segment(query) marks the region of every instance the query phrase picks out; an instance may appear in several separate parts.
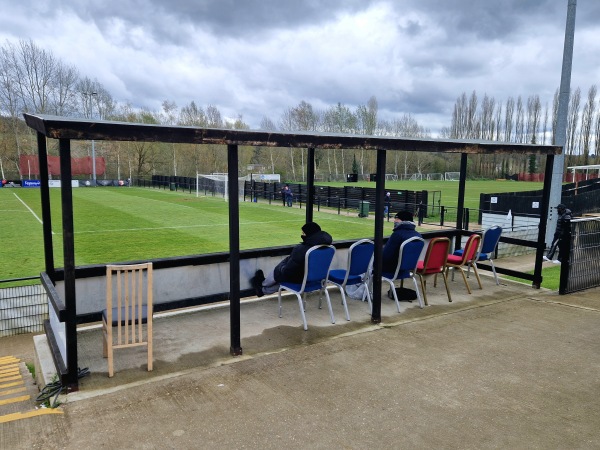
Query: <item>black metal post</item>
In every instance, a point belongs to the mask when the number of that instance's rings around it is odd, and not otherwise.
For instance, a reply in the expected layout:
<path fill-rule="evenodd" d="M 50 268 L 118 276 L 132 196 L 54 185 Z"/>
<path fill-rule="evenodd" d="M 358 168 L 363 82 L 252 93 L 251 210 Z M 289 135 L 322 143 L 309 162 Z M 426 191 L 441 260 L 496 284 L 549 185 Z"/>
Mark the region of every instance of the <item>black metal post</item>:
<path fill-rule="evenodd" d="M 371 323 L 381 323 L 381 303 L 382 263 L 383 241 L 383 230 L 384 222 L 383 218 L 385 189 L 386 150 L 377 150 L 376 187 L 376 193 L 374 243 L 375 244 L 373 266 L 373 287 L 372 310 Z"/>
<path fill-rule="evenodd" d="M 230 338 L 231 342 L 230 353 L 234 356 L 242 355 L 241 338 L 240 286 L 240 255 L 239 232 L 239 209 L 238 186 L 238 145 L 227 145 L 228 161 L 229 217 L 230 279 Z"/>
<path fill-rule="evenodd" d="M 554 155 L 548 155 L 546 158 L 546 163 L 542 199 L 540 207 L 541 212 L 540 217 L 536 255 L 534 269 L 534 280 L 531 286 L 537 289 L 541 288 L 542 278 L 542 271 L 543 255 L 545 250 L 546 242 L 545 238 L 546 236 L 547 221 L 553 174 Z"/>
<path fill-rule="evenodd" d="M 461 248 L 461 240 L 463 227 L 464 201 L 466 183 L 467 161 L 467 156 L 466 152 L 461 154 L 460 169 L 460 173 L 458 194 L 457 209 L 457 214 L 456 229 L 458 230 L 458 234 L 455 238 L 455 249 Z"/>
<path fill-rule="evenodd" d="M 306 222 L 313 222 L 314 192 L 314 177 L 315 173 L 314 169 L 315 165 L 315 148 L 308 148 L 307 175 L 307 187 L 306 210 Z"/>
<path fill-rule="evenodd" d="M 76 327 L 77 323 L 76 296 L 75 261 L 74 238 L 74 231 L 72 185 L 71 158 L 70 139 L 59 139 L 61 178 L 62 224 L 63 232 L 64 283 L 66 317 L 65 323 L 66 357 L 67 374 L 62 382 L 67 385 L 69 390 L 74 391 L 78 390 L 78 369 L 77 332 Z"/>
<path fill-rule="evenodd" d="M 569 292 L 567 291 L 569 276 L 569 272 L 571 260 L 572 234 L 571 221 L 569 220 L 563 224 L 563 234 L 560 239 L 559 244 L 559 249 L 558 251 L 561 258 L 561 264 L 559 284 L 559 295 L 564 295 Z"/>
<path fill-rule="evenodd" d="M 45 270 L 50 279 L 55 283 L 55 271 L 53 251 L 52 226 L 51 221 L 51 208 L 49 192 L 49 178 L 47 154 L 47 145 L 45 136 L 38 132 L 37 134 L 38 154 L 38 158 L 40 177 L 40 191 L 41 197 L 44 247 L 45 265 Z"/>

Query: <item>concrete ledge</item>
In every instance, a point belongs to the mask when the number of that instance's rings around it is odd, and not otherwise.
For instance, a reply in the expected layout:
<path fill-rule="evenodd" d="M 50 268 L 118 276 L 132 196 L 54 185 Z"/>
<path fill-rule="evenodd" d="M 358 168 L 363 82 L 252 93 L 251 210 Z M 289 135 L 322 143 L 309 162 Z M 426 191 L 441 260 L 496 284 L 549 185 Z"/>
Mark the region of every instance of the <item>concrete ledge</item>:
<path fill-rule="evenodd" d="M 57 376 L 57 372 L 46 335 L 37 335 L 33 337 L 34 343 L 34 357 L 35 377 L 35 381 L 40 391 L 49 383 L 55 380 Z"/>

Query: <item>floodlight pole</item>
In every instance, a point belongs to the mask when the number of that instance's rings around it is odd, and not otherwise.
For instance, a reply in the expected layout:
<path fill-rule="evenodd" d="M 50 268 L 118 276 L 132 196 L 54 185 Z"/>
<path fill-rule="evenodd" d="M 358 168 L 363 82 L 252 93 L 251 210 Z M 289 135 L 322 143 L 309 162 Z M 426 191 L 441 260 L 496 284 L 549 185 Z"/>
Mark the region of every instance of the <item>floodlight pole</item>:
<path fill-rule="evenodd" d="M 552 241 L 557 219 L 556 215 L 550 215 L 551 207 L 555 207 L 561 202 L 562 188 L 562 181 L 564 169 L 566 137 L 568 114 L 573 53 L 576 9 L 577 0 L 568 0 L 568 6 L 565 35 L 561 78 L 557 117 L 557 122 L 555 140 L 554 145 L 562 146 L 563 150 L 560 155 L 556 155 L 553 162 L 552 177 L 549 202 L 547 213 L 550 218 L 547 224 L 545 240 L 548 246 Z"/>

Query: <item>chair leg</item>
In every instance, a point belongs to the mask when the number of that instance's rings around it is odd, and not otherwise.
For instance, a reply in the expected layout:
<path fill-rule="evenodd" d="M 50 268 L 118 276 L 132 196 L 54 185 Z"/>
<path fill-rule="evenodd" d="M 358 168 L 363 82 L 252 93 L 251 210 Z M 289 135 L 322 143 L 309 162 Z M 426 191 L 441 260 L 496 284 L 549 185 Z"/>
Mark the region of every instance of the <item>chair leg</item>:
<path fill-rule="evenodd" d="M 279 288 L 278 291 L 278 303 L 279 317 L 282 318 L 282 305 L 281 292 L 281 288 Z"/>
<path fill-rule="evenodd" d="M 152 310 L 150 310 L 147 322 L 147 339 L 148 345 L 147 343 L 148 357 L 148 371 L 153 371 L 153 327 Z"/>
<path fill-rule="evenodd" d="M 422 292 L 424 303 L 427 307 L 428 306 L 428 302 L 426 294 L 426 286 L 424 278 L 424 276 L 420 274 L 416 274 L 419 276 L 420 282 L 422 288 Z"/>
<path fill-rule="evenodd" d="M 365 288 L 366 286 L 365 293 L 363 296 L 363 302 L 364 300 L 365 295 L 366 297 L 368 302 L 369 308 L 369 313 L 372 314 L 372 303 L 370 291 L 368 283 L 365 283 Z"/>
<path fill-rule="evenodd" d="M 327 304 L 329 311 L 331 319 L 332 324 L 335 324 L 335 320 L 333 312 L 330 298 L 329 294 L 327 290 L 325 290 L 325 293 Z"/>
<path fill-rule="evenodd" d="M 479 285 L 480 289 L 483 289 L 482 285 L 478 272 L 476 265 L 472 262 L 468 265 L 470 271 L 471 265 L 473 268 L 473 270 Z"/>
<path fill-rule="evenodd" d="M 449 301 L 450 302 L 452 302 L 451 295 L 449 290 L 448 281 L 446 275 L 444 271 L 441 272 L 441 273 L 444 280 L 445 285 Z"/>
<path fill-rule="evenodd" d="M 103 358 L 107 358 L 108 354 L 108 350 L 107 348 L 108 346 L 107 341 L 108 341 L 106 324 L 105 324 L 103 320 L 102 334 L 103 332 Z"/>
<path fill-rule="evenodd" d="M 350 321 L 350 317 L 347 305 L 347 301 L 343 287 L 340 287 L 340 291 L 342 299 L 342 304 L 344 308 L 346 319 L 348 321 Z"/>
<path fill-rule="evenodd" d="M 389 283 L 391 292 L 393 293 L 393 297 L 397 307 L 397 311 L 400 313 L 401 312 L 400 308 L 400 304 L 398 299 L 394 283 L 390 280 L 385 280 Z"/>
<path fill-rule="evenodd" d="M 495 266 L 493 262 L 493 260 L 489 259 L 495 279 L 497 285 L 499 285 L 500 284 L 498 278 L 495 268 Z"/>
<path fill-rule="evenodd" d="M 304 304 L 305 304 L 302 297 L 298 294 L 295 294 L 297 297 L 300 311 L 303 323 L 303 326 L 305 331 L 308 329 L 305 315 Z"/>
<path fill-rule="evenodd" d="M 422 297 L 419 291 L 419 290 L 416 279 L 413 274 L 413 276 L 411 277 L 414 283 L 420 308 L 423 309 L 424 307 L 424 305 Z"/>
<path fill-rule="evenodd" d="M 457 267 L 458 270 L 460 270 L 462 276 L 466 286 L 467 290 L 469 294 L 472 294 L 471 290 L 468 284 L 466 276 L 462 267 Z"/>

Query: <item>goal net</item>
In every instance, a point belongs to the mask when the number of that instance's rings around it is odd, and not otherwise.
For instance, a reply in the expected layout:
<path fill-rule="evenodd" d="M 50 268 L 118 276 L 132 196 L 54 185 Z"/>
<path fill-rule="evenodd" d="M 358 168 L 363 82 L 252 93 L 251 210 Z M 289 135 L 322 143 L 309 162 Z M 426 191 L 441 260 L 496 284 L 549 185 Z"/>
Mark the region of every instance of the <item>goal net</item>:
<path fill-rule="evenodd" d="M 398 175 L 394 174 L 385 174 L 385 179 L 388 181 L 397 181 L 398 179 Z"/>
<path fill-rule="evenodd" d="M 445 181 L 459 181 L 460 179 L 460 172 L 445 172 Z"/>
<path fill-rule="evenodd" d="M 410 174 L 404 174 L 400 175 L 402 181 L 403 180 L 411 180 L 409 181 L 419 180 L 419 181 L 423 179 L 423 177 L 421 173 L 414 173 Z"/>
<path fill-rule="evenodd" d="M 223 197 L 225 201 L 228 201 L 229 197 L 228 175 L 223 173 L 203 174 L 197 173 L 196 180 L 196 196 L 211 194 L 214 196 L 218 196 Z M 240 177 L 238 180 L 238 197 L 243 196 L 244 190 L 244 183 L 248 177 Z"/>
<path fill-rule="evenodd" d="M 441 173 L 431 173 L 427 174 L 427 180 L 430 181 L 439 181 L 444 180 L 444 175 Z"/>

